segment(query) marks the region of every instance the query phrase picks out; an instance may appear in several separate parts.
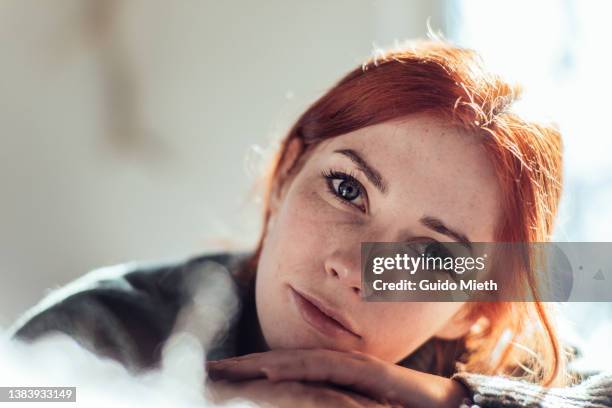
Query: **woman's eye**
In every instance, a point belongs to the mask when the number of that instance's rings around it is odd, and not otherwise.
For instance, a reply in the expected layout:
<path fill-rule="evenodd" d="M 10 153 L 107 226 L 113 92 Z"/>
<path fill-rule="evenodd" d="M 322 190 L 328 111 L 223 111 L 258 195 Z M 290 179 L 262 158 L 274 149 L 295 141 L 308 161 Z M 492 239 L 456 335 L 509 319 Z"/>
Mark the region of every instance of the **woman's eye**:
<path fill-rule="evenodd" d="M 359 197 L 361 193 L 359 186 L 353 181 L 349 180 L 339 180 L 337 179 L 332 181 L 335 191 L 343 198 L 348 201 L 352 201 Z"/>
<path fill-rule="evenodd" d="M 343 202 L 354 206 L 365 212 L 365 190 L 362 184 L 352 176 L 345 173 L 331 171 L 323 175 L 327 180 L 328 187 L 332 194 L 338 198 Z"/>
<path fill-rule="evenodd" d="M 443 272 L 447 273 L 453 271 L 454 261 L 455 257 L 451 251 L 446 246 L 441 243 L 436 241 L 437 242 L 431 242 L 425 245 L 422 253 L 426 263 L 428 265 L 427 269 L 433 272 Z M 457 275 L 452 274 L 453 278 Z"/>
<path fill-rule="evenodd" d="M 452 257 L 452 255 L 448 249 L 445 246 L 438 242 L 433 242 L 428 244 L 427 244 L 423 252 L 425 258 L 443 258 L 441 259 Z"/>

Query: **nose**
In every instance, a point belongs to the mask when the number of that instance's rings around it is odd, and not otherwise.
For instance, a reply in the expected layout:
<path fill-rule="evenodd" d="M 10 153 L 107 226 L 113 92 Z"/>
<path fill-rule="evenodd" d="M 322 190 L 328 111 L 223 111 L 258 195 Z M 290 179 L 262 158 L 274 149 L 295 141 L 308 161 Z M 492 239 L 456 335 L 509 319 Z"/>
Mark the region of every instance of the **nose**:
<path fill-rule="evenodd" d="M 358 244 L 356 250 L 348 251 L 335 251 L 326 259 L 325 266 L 326 274 L 333 279 L 339 280 L 342 285 L 357 295 L 360 295 L 361 291 L 361 272 L 360 268 L 361 264 L 361 246 Z"/>

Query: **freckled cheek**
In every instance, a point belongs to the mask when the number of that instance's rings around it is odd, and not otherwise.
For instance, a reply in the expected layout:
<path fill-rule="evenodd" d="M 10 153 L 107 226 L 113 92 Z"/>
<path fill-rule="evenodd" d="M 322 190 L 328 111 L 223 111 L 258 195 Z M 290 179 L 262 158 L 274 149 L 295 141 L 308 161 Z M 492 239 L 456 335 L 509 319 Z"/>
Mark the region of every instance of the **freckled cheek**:
<path fill-rule="evenodd" d="M 278 215 L 269 239 L 266 241 L 264 250 L 265 262 L 261 266 L 265 268 L 266 277 L 278 282 L 295 282 L 296 274 L 310 274 L 314 271 L 321 270 L 325 250 L 328 245 L 327 238 L 333 230 L 334 222 L 330 222 L 329 215 L 329 209 L 325 211 L 325 206 L 330 207 L 313 188 L 309 191 L 292 188 L 280 206 Z"/>
<path fill-rule="evenodd" d="M 324 243 L 326 237 L 332 232 L 337 221 L 334 217 L 338 210 L 334 208 L 325 200 L 319 192 L 312 190 L 303 190 L 288 198 L 283 216 L 280 221 L 287 236 L 299 242 L 303 245 L 307 242 L 319 242 Z"/>

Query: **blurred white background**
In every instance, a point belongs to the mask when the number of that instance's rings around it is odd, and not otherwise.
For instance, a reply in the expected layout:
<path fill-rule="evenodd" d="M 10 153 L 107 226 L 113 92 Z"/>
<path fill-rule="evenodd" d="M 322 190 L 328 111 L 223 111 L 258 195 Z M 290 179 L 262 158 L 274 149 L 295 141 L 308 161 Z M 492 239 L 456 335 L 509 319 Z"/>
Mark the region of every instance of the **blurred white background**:
<path fill-rule="evenodd" d="M 0 3 L 0 180 L 2 191 L 0 203 L 0 326 L 6 326 L 49 289 L 65 283 L 92 268 L 137 259 L 156 260 L 188 255 L 219 248 L 251 248 L 259 231 L 259 209 L 249 193 L 269 146 L 285 132 L 300 112 L 344 73 L 358 65 L 377 48 L 393 45 L 394 41 L 426 36 L 427 24 L 459 44 L 477 48 L 494 68 L 526 85 L 525 110 L 556 120 L 564 133 L 566 150 L 566 187 L 556 237 L 563 241 L 611 241 L 608 228 L 612 225 L 612 139 L 606 122 L 612 86 L 607 74 L 612 71 L 610 52 L 610 2 L 573 0 L 517 1 L 454 0 L 230 1 L 59 0 L 43 3 L 30 0 L 5 0 Z"/>
<path fill-rule="evenodd" d="M 248 196 L 260 163 L 254 145 L 264 149 L 284 133 L 299 113 L 337 79 L 368 56 L 375 45 L 388 44 L 397 38 L 425 36 L 428 16 L 433 26 L 442 27 L 443 2 L 431 1 L 175 1 L 60 0 L 42 3 L 34 0 L 7 0 L 0 2 L 0 180 L 2 191 L 0 206 L 0 325 L 6 325 L 43 295 L 45 290 L 66 282 L 94 267 L 137 259 L 155 260 L 183 256 L 229 245 L 252 248 L 259 232 L 259 210 Z"/>

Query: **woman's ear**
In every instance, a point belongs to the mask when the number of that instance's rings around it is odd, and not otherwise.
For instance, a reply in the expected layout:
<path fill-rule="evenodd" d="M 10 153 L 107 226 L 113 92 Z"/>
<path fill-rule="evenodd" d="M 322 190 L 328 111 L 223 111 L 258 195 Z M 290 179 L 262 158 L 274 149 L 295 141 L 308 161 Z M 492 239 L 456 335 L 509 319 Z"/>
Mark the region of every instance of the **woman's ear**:
<path fill-rule="evenodd" d="M 469 332 L 479 319 L 479 315 L 475 313 L 470 313 L 470 307 L 464 307 L 449 320 L 446 325 L 441 328 L 434 336 L 434 337 L 446 340 L 452 340 L 460 338 L 468 334 Z"/>
<path fill-rule="evenodd" d="M 303 141 L 299 138 L 293 138 L 288 143 L 286 147 L 285 153 L 277 173 L 277 179 L 270 197 L 270 209 L 273 216 L 276 212 L 281 200 L 293 177 L 299 169 L 297 167 L 297 162 L 298 162 L 303 150 Z"/>

